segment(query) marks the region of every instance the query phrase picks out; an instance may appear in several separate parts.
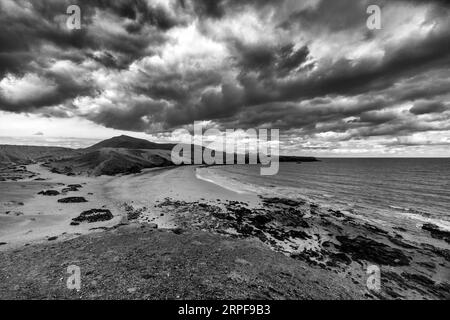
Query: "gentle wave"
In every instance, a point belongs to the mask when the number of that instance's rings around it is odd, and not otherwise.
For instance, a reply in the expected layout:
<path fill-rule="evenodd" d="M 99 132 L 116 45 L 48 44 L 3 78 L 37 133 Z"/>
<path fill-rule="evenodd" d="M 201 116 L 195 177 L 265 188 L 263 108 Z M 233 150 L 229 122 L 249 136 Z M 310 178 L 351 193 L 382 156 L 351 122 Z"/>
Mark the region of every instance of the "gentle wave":
<path fill-rule="evenodd" d="M 239 187 L 237 183 L 233 183 L 232 180 L 224 176 L 221 176 L 213 173 L 206 168 L 196 168 L 195 175 L 197 179 L 211 183 L 219 186 L 230 191 L 240 194 L 249 193 L 249 190 L 243 184 Z M 257 193 L 255 189 L 254 193 Z"/>

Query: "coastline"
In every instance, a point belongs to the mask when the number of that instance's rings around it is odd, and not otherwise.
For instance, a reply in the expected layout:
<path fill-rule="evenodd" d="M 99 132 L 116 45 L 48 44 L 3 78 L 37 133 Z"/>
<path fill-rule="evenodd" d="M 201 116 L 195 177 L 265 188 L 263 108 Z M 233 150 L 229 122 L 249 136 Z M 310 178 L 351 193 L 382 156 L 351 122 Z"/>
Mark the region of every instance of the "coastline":
<path fill-rule="evenodd" d="M 31 225 L 20 225 L 12 237 L 0 236 L 0 242 L 12 241 L 0 247 L 2 258 L 0 269 L 8 274 L 8 286 L 13 284 L 17 271 L 12 267 L 18 264 L 23 273 L 32 262 L 40 273 L 35 281 L 47 281 L 49 276 L 44 269 L 46 256 L 73 255 L 68 261 L 77 261 L 92 250 L 100 252 L 89 264 L 93 269 L 111 273 L 116 264 L 105 258 L 112 249 L 103 244 L 138 235 L 135 242 L 115 248 L 117 254 L 127 254 L 130 249 L 145 252 L 139 241 L 162 241 L 166 243 L 150 257 L 142 258 L 149 264 L 162 263 L 161 267 L 173 269 L 161 261 L 176 259 L 167 246 L 174 246 L 181 250 L 192 250 L 192 238 L 208 239 L 210 244 L 201 255 L 208 257 L 211 252 L 232 247 L 246 246 L 248 250 L 243 257 L 232 251 L 220 258 L 211 255 L 212 260 L 235 268 L 236 263 L 250 269 L 245 261 L 251 261 L 253 252 L 263 252 L 270 259 L 279 260 L 278 267 L 292 264 L 312 274 L 321 274 L 321 280 L 311 297 L 318 298 L 321 288 L 329 277 L 338 277 L 338 282 L 330 295 L 324 294 L 322 298 L 375 299 L 394 299 L 399 298 L 432 299 L 448 298 L 449 286 L 448 277 L 449 250 L 444 247 L 436 247 L 412 241 L 402 231 L 373 225 L 348 216 L 337 210 L 325 209 L 301 199 L 269 198 L 248 192 L 238 193 L 197 177 L 195 166 L 146 169 L 140 174 L 91 178 L 82 176 L 68 177 L 47 172 L 45 168 L 34 165 L 26 167 L 30 171 L 36 171 L 46 184 L 86 183 L 75 195 L 87 197 L 89 202 L 78 204 L 54 204 L 52 209 L 34 222 L 35 229 L 28 238 L 16 242 Z M 105 207 L 113 212 L 114 218 L 106 221 L 71 226 L 69 222 L 83 210 L 94 207 Z M 374 264 L 381 268 L 384 285 L 381 291 L 372 291 L 367 288 L 367 268 Z M 39 208 L 38 203 L 56 203 L 55 197 L 34 196 L 23 200 L 23 217 L 30 218 L 28 208 Z M 229 298 L 240 298 L 235 289 L 248 276 L 219 272 L 216 276 L 231 283 Z M 67 292 L 64 282 L 46 288 L 46 294 L 76 298 L 81 297 Z M 307 280 L 297 279 L 282 288 L 277 298 L 296 299 L 302 295 L 288 290 L 294 282 Z M 100 297 L 111 297 L 112 292 L 94 287 L 83 288 L 85 294 L 96 294 Z M 0 298 L 6 298 L 18 293 L 6 287 L 6 282 L 0 286 Z M 263 270 L 258 276 L 271 277 L 271 270 Z M 185 261 L 186 265 L 177 264 L 180 269 L 191 267 L 193 263 Z M 121 271 L 112 276 L 122 279 L 128 276 Z M 258 290 L 249 290 L 250 297 L 258 297 Z M 178 284 L 170 276 L 167 280 L 175 288 Z M 176 294 L 158 298 L 177 299 Z M 95 195 L 95 202 L 88 198 L 90 192 Z M 58 206 L 64 208 L 61 213 L 56 213 Z M 21 294 L 32 294 L 25 289 Z M 36 183 L 24 180 L 19 183 Z M 74 242 L 80 249 L 74 250 Z M 53 218 L 61 214 L 60 220 Z"/>

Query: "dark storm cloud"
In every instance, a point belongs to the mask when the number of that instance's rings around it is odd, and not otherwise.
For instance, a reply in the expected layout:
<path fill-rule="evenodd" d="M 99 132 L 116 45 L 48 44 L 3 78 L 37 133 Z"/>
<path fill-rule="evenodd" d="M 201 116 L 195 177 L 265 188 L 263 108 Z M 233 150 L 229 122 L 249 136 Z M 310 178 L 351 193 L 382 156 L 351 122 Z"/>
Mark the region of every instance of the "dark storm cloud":
<path fill-rule="evenodd" d="M 91 53 L 87 53 L 86 56 L 87 57 L 96 61 L 102 64 L 106 67 L 111 68 L 120 68 L 120 64 L 117 58 L 112 54 L 106 51 L 104 51 L 99 54 L 95 55 Z"/>
<path fill-rule="evenodd" d="M 86 0 L 70 1 L 62 1 L 50 0 L 44 1 L 29 2 L 28 11 L 24 11 L 19 14 L 9 14 L 7 4 L 0 1 L 0 25 L 2 29 L 0 37 L 0 76 L 8 72 L 17 73 L 26 70 L 30 62 L 42 57 L 42 47 L 46 45 L 56 46 L 62 50 L 78 50 L 86 54 L 90 50 L 108 50 L 119 55 L 126 55 L 122 59 L 129 63 L 145 55 L 148 45 L 154 43 L 162 43 L 164 39 L 163 32 L 173 27 L 179 23 L 160 6 L 148 7 L 145 0 L 123 1 L 104 1 L 100 0 L 90 1 Z M 89 28 L 94 22 L 98 11 L 113 15 L 123 24 L 128 33 L 120 34 L 113 34 L 100 30 Z M 68 30 L 65 25 L 67 7 L 70 5 L 79 5 L 82 11 L 82 30 Z M 16 2 L 17 7 L 28 2 Z M 144 34 L 142 33 L 153 31 L 153 35 Z M 145 25 L 154 28 L 144 30 Z"/>
<path fill-rule="evenodd" d="M 390 90 L 393 85 L 404 79 L 435 70 L 446 70 L 444 74 L 448 75 L 447 69 L 450 64 L 450 48 L 447 44 L 450 38 L 450 29 L 448 24 L 430 33 L 429 37 L 423 40 L 410 39 L 397 47 L 389 48 L 381 61 L 363 60 L 358 62 L 342 59 L 315 72 L 308 76 L 301 75 L 293 80 L 282 81 L 271 73 L 264 72 L 267 68 L 265 63 L 271 61 L 273 67 L 275 60 L 269 51 L 260 50 L 258 57 L 249 61 L 260 62 L 255 65 L 249 64 L 253 69 L 258 71 L 257 75 L 253 74 L 241 74 L 240 83 L 245 89 L 245 104 L 256 105 L 271 102 L 286 102 L 332 95 L 346 95 L 350 96 L 365 94 L 377 94 L 384 90 Z M 283 112 L 276 116 L 271 111 L 264 119 L 264 113 L 259 113 L 252 124 L 251 118 L 246 117 L 246 123 L 249 127 L 270 121 L 281 127 L 290 126 L 301 126 L 321 121 L 313 112 L 310 117 L 305 117 L 298 121 L 292 121 L 294 113 L 286 112 L 289 122 L 282 117 Z M 441 87 L 439 82 L 434 84 L 424 79 L 417 90 L 408 92 L 401 88 L 403 97 L 398 97 L 397 101 L 390 101 L 392 106 L 399 102 L 405 101 L 409 95 L 411 99 L 448 93 L 448 89 L 445 85 Z M 358 109 L 355 115 L 365 110 Z M 387 105 L 378 105 L 378 109 Z M 345 117 L 345 111 L 339 115 Z"/>
<path fill-rule="evenodd" d="M 410 4 L 418 4 L 422 5 L 431 4 L 429 3 L 437 4 L 440 6 L 446 7 L 450 7 L 450 3 L 446 0 L 396 0 L 396 1 L 405 3 Z"/>
<path fill-rule="evenodd" d="M 450 52 L 450 7 L 446 1 L 366 0 L 312 1 L 308 2 L 256 0 L 173 0 L 165 2 L 140 0 L 14 1 L 0 0 L 0 109 L 11 112 L 34 112 L 51 117 L 80 116 L 107 127 L 133 131 L 148 131 L 155 127 L 166 129 L 192 124 L 195 120 L 210 120 L 218 126 L 251 127 L 268 126 L 289 130 L 299 130 L 307 136 L 326 132 L 343 134 L 343 139 L 433 131 L 446 126 L 449 94 Z M 367 30 L 367 5 L 378 4 L 391 20 L 383 22 L 383 30 Z M 68 30 L 65 25 L 67 5 L 79 5 L 82 11 L 82 30 Z M 416 17 L 405 20 L 403 9 Z M 405 24 L 414 29 L 410 34 L 404 30 Z M 398 17 L 399 26 L 392 21 Z"/>
<path fill-rule="evenodd" d="M 356 138 L 383 136 L 406 136 L 410 135 L 414 133 L 418 133 L 430 131 L 435 131 L 450 130 L 450 124 L 442 127 L 437 127 L 433 125 L 428 123 L 424 123 L 413 121 L 405 121 L 403 122 L 399 121 L 399 122 L 388 124 L 390 125 L 381 126 L 363 127 L 359 128 L 348 136 L 347 139 Z"/>
<path fill-rule="evenodd" d="M 249 45 L 236 41 L 234 47 L 237 59 L 237 63 L 243 72 L 255 71 L 260 73 L 260 77 L 265 78 L 271 77 L 282 78 L 286 76 L 290 73 L 294 73 L 302 64 L 306 62 L 309 55 L 309 50 L 307 46 L 303 46 L 298 49 L 296 49 L 292 43 L 276 47 L 263 44 Z"/>
<path fill-rule="evenodd" d="M 75 32 L 70 32 L 64 28 L 60 28 L 55 21 L 55 17 L 65 13 L 66 7 L 63 2 L 47 1 L 33 3 L 31 11 L 24 11 L 19 14 L 10 15 L 4 2 L 0 2 L 0 22 L 2 31 L 0 37 L 0 76 L 8 72 L 24 72 L 28 67 L 31 62 L 40 57 L 40 46 L 47 44 L 52 44 L 65 49 L 71 47 L 80 49 L 94 44 L 94 41 L 87 36 L 87 30 L 82 30 Z M 17 2 L 14 4 L 18 6 L 22 3 Z M 19 55 L 20 59 L 14 59 Z"/>
<path fill-rule="evenodd" d="M 450 65 L 450 49 L 447 43 L 450 38 L 449 24 L 441 21 L 438 26 L 424 39 L 416 39 L 412 37 L 394 46 L 388 47 L 381 62 L 368 58 L 357 61 L 341 58 L 330 64 L 322 64 L 315 62 L 308 67 L 313 68 L 317 63 L 319 68 L 307 76 L 300 72 L 296 72 L 295 76 L 284 82 L 283 77 L 295 71 L 305 71 L 296 69 L 300 65 L 306 62 L 309 55 L 308 47 L 304 46 L 296 52 L 292 52 L 292 45 L 288 45 L 280 49 L 263 43 L 247 44 L 235 40 L 231 44 L 240 70 L 239 83 L 244 89 L 244 95 L 239 109 L 233 103 L 233 109 L 238 111 L 247 106 L 255 106 L 269 102 L 286 102 L 332 95 L 356 95 L 390 89 L 396 83 L 402 79 L 406 79 L 431 70 L 443 68 Z M 350 5 L 355 2 L 337 1 L 323 1 L 316 7 L 312 7 L 298 13 L 297 19 L 301 16 L 303 23 L 310 23 L 322 28 L 326 26 L 331 30 L 350 29 L 356 25 L 361 29 L 365 28 L 365 20 L 367 16 L 365 12 L 366 3 L 360 2 L 356 5 Z M 264 120 L 264 113 L 259 113 L 254 123 L 247 121 L 245 125 L 252 126 L 265 122 L 284 124 L 283 118 L 274 118 L 272 111 Z M 416 89 L 414 98 L 419 98 L 423 95 L 433 95 L 433 91 L 438 90 L 431 83 Z M 215 118 L 210 114 L 211 119 L 221 119 L 229 113 L 223 112 L 217 113 Z M 404 97 L 399 99 L 398 103 L 404 101 L 407 95 L 413 96 L 415 92 L 406 92 L 402 89 Z M 204 119 L 203 113 L 198 112 L 197 120 Z M 290 121 L 292 126 L 296 126 L 301 123 Z M 315 60 L 311 55 L 310 59 Z"/>
<path fill-rule="evenodd" d="M 166 104 L 158 102 L 150 101 L 145 102 L 139 101 L 130 101 L 126 106 L 105 106 L 101 108 L 96 112 L 90 113 L 86 115 L 87 118 L 106 127 L 122 130 L 141 132 L 147 130 L 151 121 L 152 114 L 157 114 L 163 110 L 166 106 Z"/>
<path fill-rule="evenodd" d="M 410 6 L 425 5 L 433 5 L 427 8 L 436 14 L 444 14 L 445 8 L 450 6 L 447 0 L 362 0 L 357 1 L 351 0 L 322 0 L 315 6 L 308 6 L 302 10 L 292 12 L 287 19 L 281 22 L 279 26 L 283 28 L 292 28 L 292 25 L 298 25 L 306 29 L 313 29 L 317 32 L 338 32 L 343 30 L 356 29 L 365 29 L 368 15 L 366 11 L 369 5 L 377 5 L 382 9 L 387 7 L 393 3 L 401 4 Z M 371 37 L 375 34 L 367 29 L 366 37 Z M 444 12 L 440 11 L 444 7 Z"/>
<path fill-rule="evenodd" d="M 145 25 L 150 25 L 156 27 L 157 29 L 165 31 L 179 24 L 180 23 L 174 15 L 172 15 L 162 7 L 158 5 L 150 6 L 148 5 L 148 1 L 142 0 L 121 0 L 117 1 L 97 0 L 79 0 L 74 2 L 74 4 L 78 4 L 82 8 L 87 8 L 91 10 L 100 10 L 108 12 L 120 18 L 128 20 L 125 25 L 126 29 L 129 33 L 140 33 Z"/>
<path fill-rule="evenodd" d="M 394 48 L 386 53 L 381 63 L 373 60 L 364 60 L 357 63 L 346 59 L 340 59 L 331 65 L 309 77 L 300 77 L 289 82 L 278 83 L 276 79 L 266 79 L 270 82 L 261 82 L 255 83 L 255 79 L 244 77 L 242 83 L 249 86 L 250 99 L 259 101 L 258 94 L 267 99 L 271 98 L 279 101 L 303 98 L 309 98 L 331 94 L 356 94 L 374 90 L 386 89 L 391 86 L 402 77 L 412 76 L 423 71 L 450 65 L 450 46 L 446 43 L 450 38 L 450 28 L 434 34 L 422 41 L 411 41 L 398 48 Z M 272 90 L 272 95 L 268 94 Z"/>
<path fill-rule="evenodd" d="M 277 0 L 213 0 L 215 1 L 207 0 L 180 0 L 180 4 L 185 7 L 187 3 L 192 3 L 192 4 L 197 15 L 201 17 L 206 17 L 210 18 L 217 19 L 223 18 L 226 14 L 241 10 L 246 7 L 253 7 L 260 8 L 266 6 L 277 6 Z"/>
<path fill-rule="evenodd" d="M 365 112 L 360 115 L 359 120 L 361 122 L 369 123 L 374 124 L 381 124 L 389 122 L 394 120 L 398 118 L 397 114 L 391 111 L 390 112 L 386 112 L 368 111 L 370 112 Z"/>
<path fill-rule="evenodd" d="M 433 113 L 439 113 L 449 109 L 444 103 L 437 101 L 419 101 L 414 104 L 414 105 L 410 110 L 410 112 L 416 115 L 426 114 Z"/>
<path fill-rule="evenodd" d="M 369 4 L 375 4 L 379 5 L 381 1 L 374 1 L 362 0 L 358 1 L 348 0 L 331 1 L 327 0 L 325 1 L 319 1 L 317 6 L 306 7 L 303 11 L 292 12 L 288 19 L 287 19 L 280 24 L 281 28 L 291 28 L 293 24 L 299 24 L 302 28 L 309 29 L 315 29 L 319 32 L 331 31 L 340 31 L 344 29 L 355 28 L 364 28 L 367 19 L 366 10 Z"/>

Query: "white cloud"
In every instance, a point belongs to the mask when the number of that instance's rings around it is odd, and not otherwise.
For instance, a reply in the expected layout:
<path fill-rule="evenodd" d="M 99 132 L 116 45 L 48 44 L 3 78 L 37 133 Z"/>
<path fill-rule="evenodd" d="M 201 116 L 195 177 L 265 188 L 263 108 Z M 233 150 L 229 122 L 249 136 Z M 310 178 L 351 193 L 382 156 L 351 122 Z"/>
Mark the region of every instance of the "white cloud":
<path fill-rule="evenodd" d="M 4 99 L 13 104 L 17 104 L 39 99 L 52 94 L 56 91 L 57 87 L 56 84 L 46 78 L 39 77 L 38 75 L 29 73 L 20 78 L 10 74 L 9 74 L 0 81 L 0 94 Z"/>

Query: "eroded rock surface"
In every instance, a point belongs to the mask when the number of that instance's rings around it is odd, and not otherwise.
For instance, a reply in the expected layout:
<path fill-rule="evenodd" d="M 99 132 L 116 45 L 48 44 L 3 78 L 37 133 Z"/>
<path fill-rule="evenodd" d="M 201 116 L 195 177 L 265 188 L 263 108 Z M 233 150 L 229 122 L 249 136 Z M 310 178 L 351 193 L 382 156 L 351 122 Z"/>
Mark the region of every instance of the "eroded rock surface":
<path fill-rule="evenodd" d="M 71 220 L 76 223 L 87 222 L 91 223 L 95 222 L 111 220 L 113 216 L 110 210 L 106 209 L 93 209 L 82 212 L 78 217 L 77 217 Z"/>

